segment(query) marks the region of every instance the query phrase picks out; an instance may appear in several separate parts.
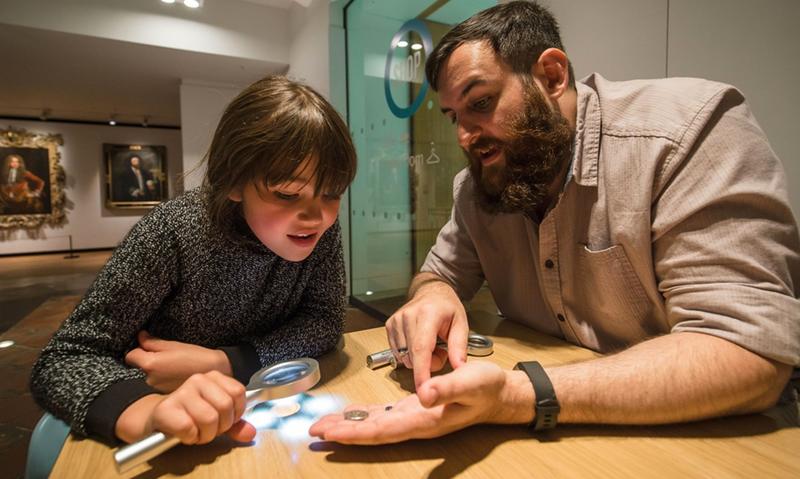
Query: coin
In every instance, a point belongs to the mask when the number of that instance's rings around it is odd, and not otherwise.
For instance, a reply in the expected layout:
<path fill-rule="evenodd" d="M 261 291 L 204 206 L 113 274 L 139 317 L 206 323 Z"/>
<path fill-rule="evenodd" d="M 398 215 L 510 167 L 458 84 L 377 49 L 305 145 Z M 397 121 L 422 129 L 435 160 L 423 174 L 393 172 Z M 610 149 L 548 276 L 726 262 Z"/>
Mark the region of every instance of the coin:
<path fill-rule="evenodd" d="M 272 411 L 277 417 L 282 418 L 290 416 L 300 411 L 301 405 L 297 402 L 294 403 L 283 404 L 278 404 L 272 408 L 271 412 Z"/>
<path fill-rule="evenodd" d="M 363 410 L 352 410 L 344 413 L 344 419 L 352 421 L 362 421 L 366 419 L 369 415 L 367 411 Z"/>

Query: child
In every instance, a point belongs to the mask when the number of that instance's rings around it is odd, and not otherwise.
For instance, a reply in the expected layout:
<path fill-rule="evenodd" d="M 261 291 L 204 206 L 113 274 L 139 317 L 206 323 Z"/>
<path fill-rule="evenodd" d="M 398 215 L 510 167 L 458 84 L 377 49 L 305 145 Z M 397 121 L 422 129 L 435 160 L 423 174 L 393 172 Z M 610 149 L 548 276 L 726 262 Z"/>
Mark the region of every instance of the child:
<path fill-rule="evenodd" d="M 160 205 L 140 220 L 123 240 L 75 310 L 56 333 L 33 368 L 31 390 L 40 406 L 70 423 L 74 432 L 106 439 L 133 442 L 157 430 L 180 438 L 186 444 L 208 442 L 227 429 L 235 440 L 250 441 L 256 433 L 252 426 L 239 420 L 244 406 L 244 384 L 256 370 L 281 360 L 320 355 L 334 347 L 342 334 L 344 315 L 344 267 L 339 225 L 336 221 L 341 195 L 354 178 L 357 158 L 345 124 L 330 104 L 312 89 L 275 75 L 254 83 L 235 98 L 223 114 L 209 150 L 204 185 Z"/>

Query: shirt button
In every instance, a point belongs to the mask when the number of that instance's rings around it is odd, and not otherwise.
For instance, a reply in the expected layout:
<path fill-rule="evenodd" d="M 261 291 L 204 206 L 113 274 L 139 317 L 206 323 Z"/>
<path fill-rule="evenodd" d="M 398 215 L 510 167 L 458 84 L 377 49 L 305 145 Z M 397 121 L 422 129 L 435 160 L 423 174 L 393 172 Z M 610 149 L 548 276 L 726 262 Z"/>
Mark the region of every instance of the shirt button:
<path fill-rule="evenodd" d="M 557 318 L 560 322 L 564 322 L 565 321 L 565 317 L 561 314 L 557 314 Z"/>
<path fill-rule="evenodd" d="M 547 259 L 544 264 L 547 269 L 551 269 L 554 267 L 554 263 L 551 259 Z"/>

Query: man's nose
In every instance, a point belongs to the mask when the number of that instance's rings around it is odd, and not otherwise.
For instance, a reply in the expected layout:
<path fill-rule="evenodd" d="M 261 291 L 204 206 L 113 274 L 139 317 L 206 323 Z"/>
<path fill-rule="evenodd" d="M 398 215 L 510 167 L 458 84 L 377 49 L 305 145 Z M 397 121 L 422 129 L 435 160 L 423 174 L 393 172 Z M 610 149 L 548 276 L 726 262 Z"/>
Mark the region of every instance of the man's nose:
<path fill-rule="evenodd" d="M 457 132 L 458 142 L 461 147 L 466 150 L 473 144 L 479 135 L 480 131 L 477 125 L 463 121 L 459 121 L 457 128 Z"/>

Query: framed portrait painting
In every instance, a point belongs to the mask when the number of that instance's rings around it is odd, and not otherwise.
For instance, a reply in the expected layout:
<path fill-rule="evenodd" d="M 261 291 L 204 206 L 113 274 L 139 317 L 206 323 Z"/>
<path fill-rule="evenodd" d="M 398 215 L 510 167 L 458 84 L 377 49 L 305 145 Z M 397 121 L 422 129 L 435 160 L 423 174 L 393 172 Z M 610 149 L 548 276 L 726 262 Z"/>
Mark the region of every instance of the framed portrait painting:
<path fill-rule="evenodd" d="M 57 134 L 39 134 L 20 129 L 10 128 L 6 130 L 0 130 L 0 229 L 22 228 L 33 229 L 45 224 L 56 225 L 62 223 L 65 219 L 64 205 L 65 201 L 64 187 L 65 181 L 65 174 L 60 162 L 59 146 L 63 145 L 63 138 Z"/>
<path fill-rule="evenodd" d="M 104 144 L 103 148 L 106 165 L 106 202 L 108 206 L 118 208 L 151 208 L 168 198 L 166 167 L 166 147 L 150 145 L 128 145 Z"/>

